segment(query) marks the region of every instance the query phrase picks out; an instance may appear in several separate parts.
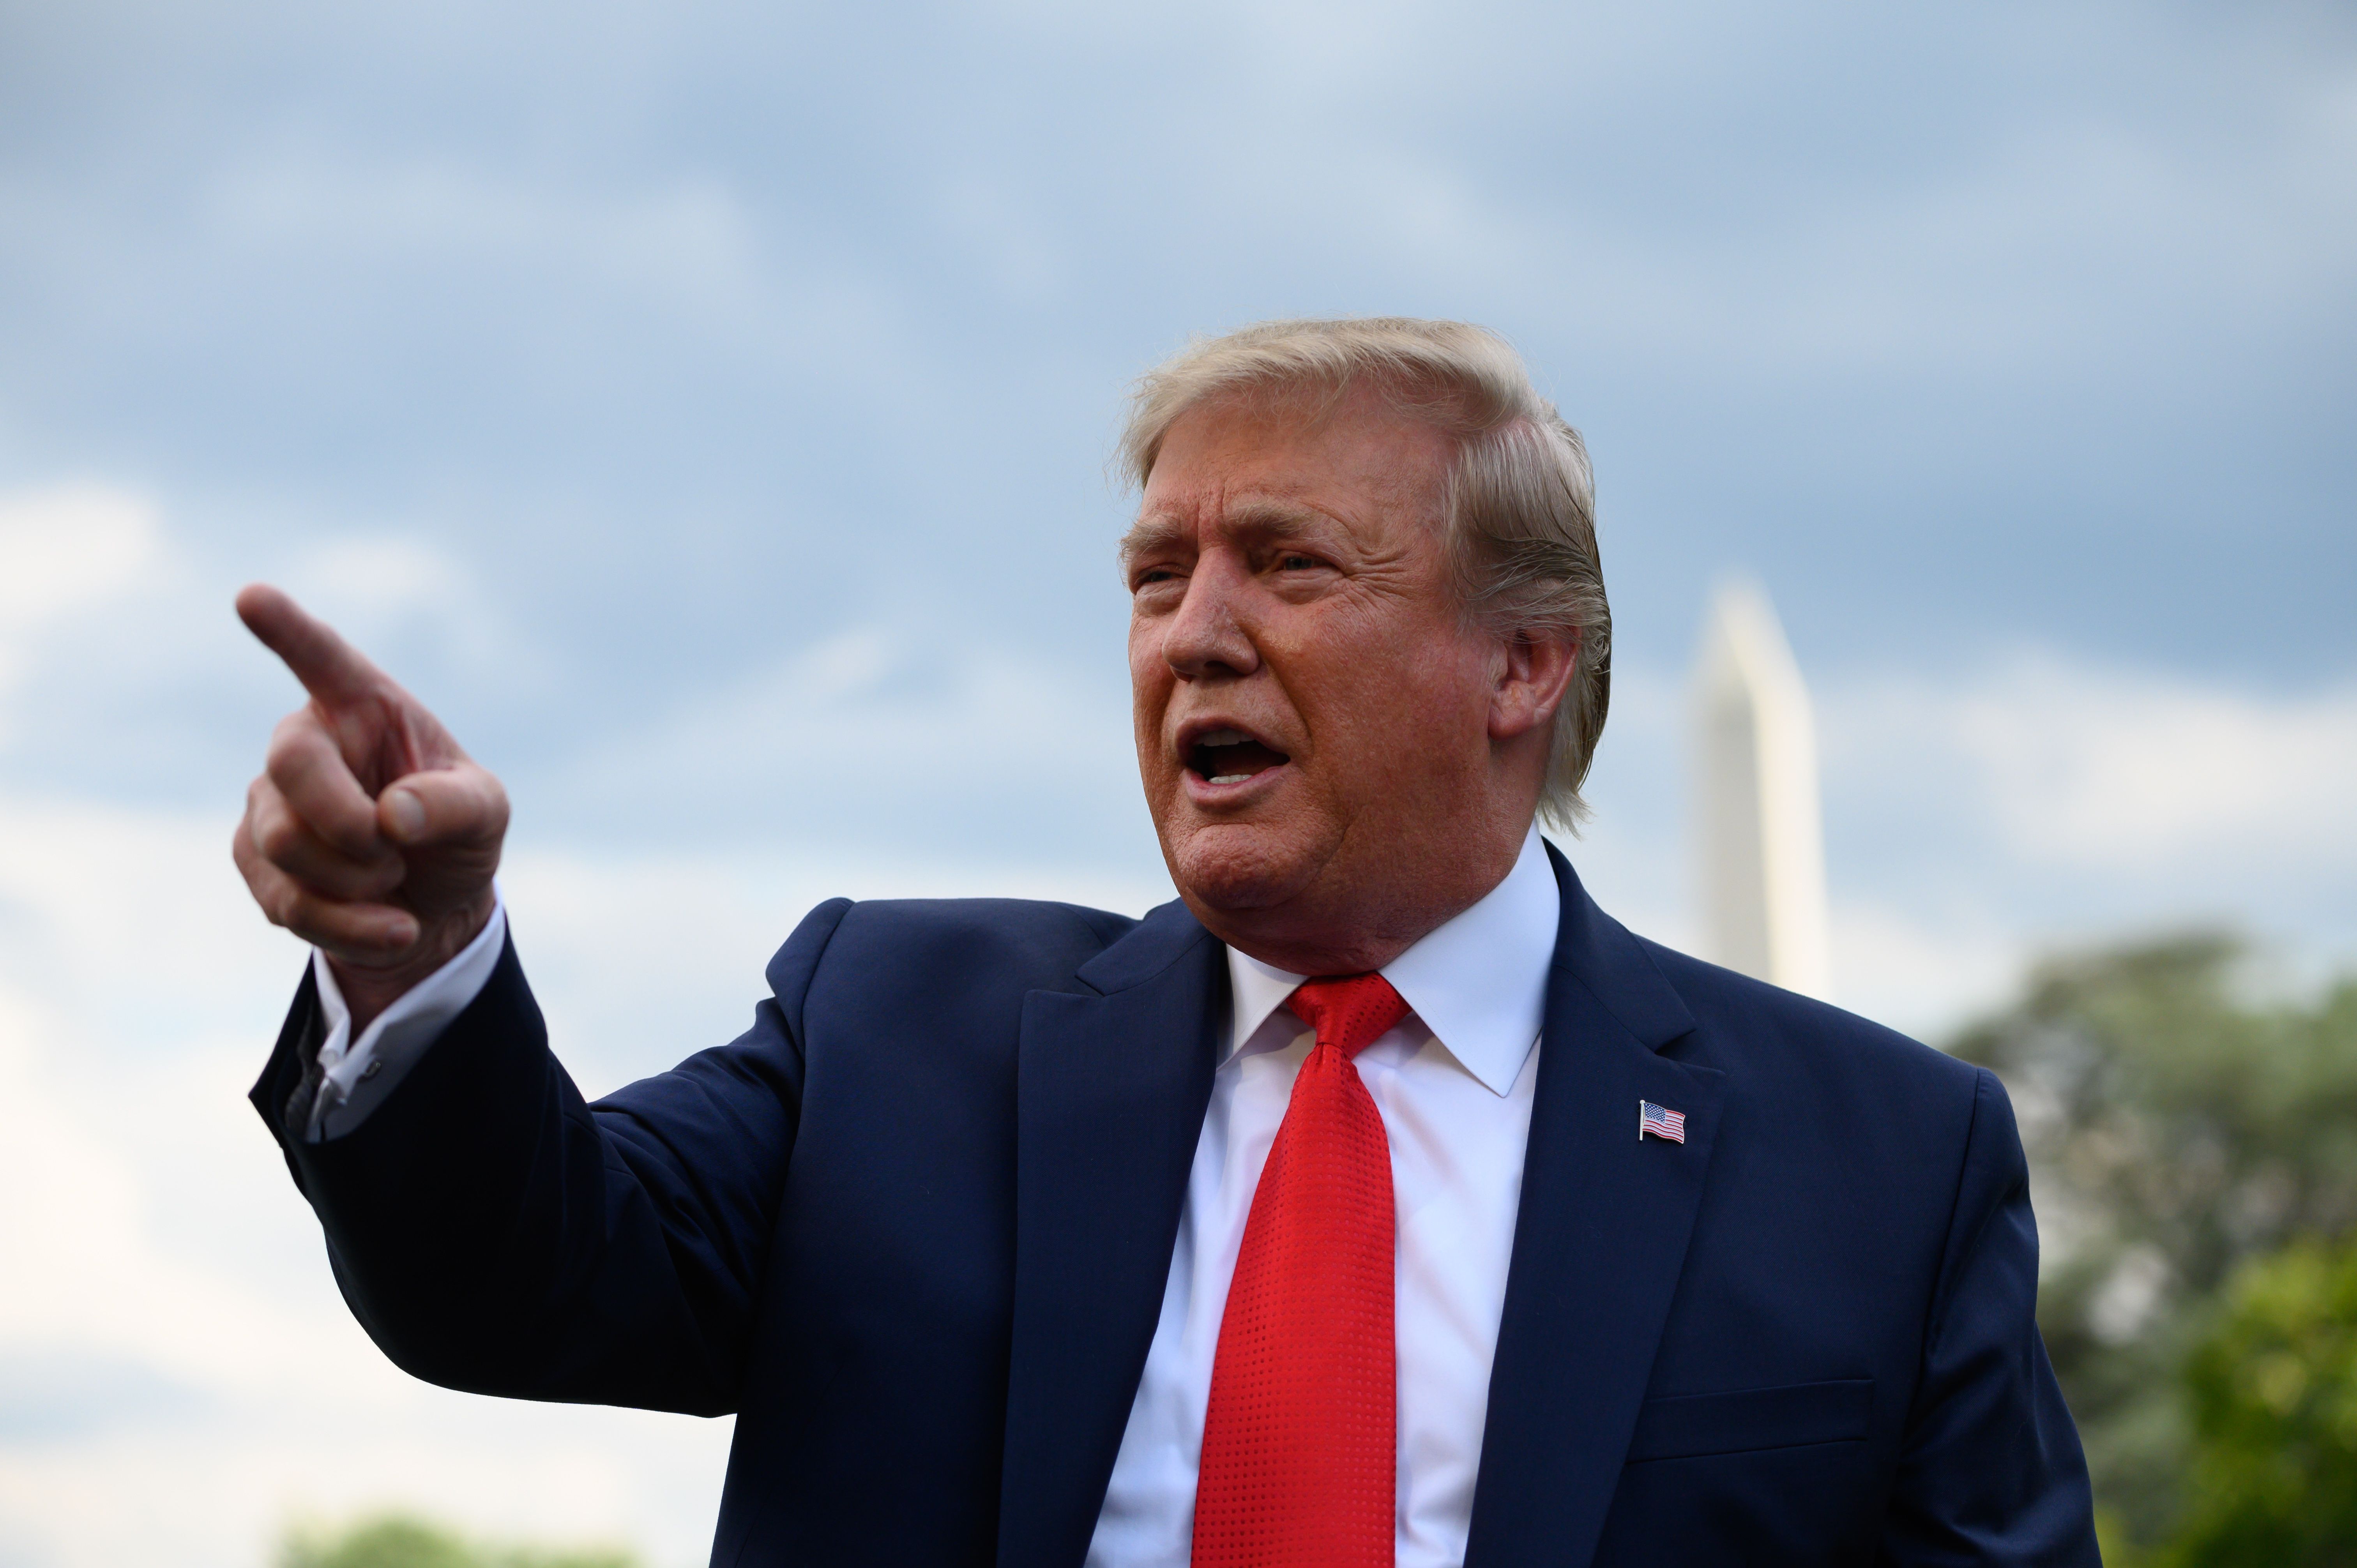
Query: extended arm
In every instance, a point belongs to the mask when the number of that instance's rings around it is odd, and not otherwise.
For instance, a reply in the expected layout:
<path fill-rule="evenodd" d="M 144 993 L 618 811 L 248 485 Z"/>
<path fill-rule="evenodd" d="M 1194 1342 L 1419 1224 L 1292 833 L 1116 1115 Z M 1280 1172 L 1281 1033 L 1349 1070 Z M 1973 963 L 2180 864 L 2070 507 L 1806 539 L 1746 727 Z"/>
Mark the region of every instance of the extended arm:
<path fill-rule="evenodd" d="M 254 1100 L 320 1219 L 346 1300 L 395 1362 L 426 1380 L 482 1392 L 716 1412 L 733 1409 L 755 1294 L 800 1111 L 802 994 L 844 907 L 821 909 L 770 965 L 773 992 L 745 1036 L 591 1108 L 548 1050 L 542 1017 L 498 921 L 493 880 L 509 814 L 504 792 L 420 703 L 285 595 L 257 585 L 239 596 L 239 614 L 302 682 L 310 700 L 279 725 L 233 840 L 235 859 L 262 910 L 318 950 Z M 323 978 L 346 1006 L 323 1006 Z"/>
<path fill-rule="evenodd" d="M 548 1048 L 541 1016 L 510 941 L 484 989 L 413 1067 L 400 1088 L 349 1135 L 314 1144 L 302 1137 L 302 1079 L 322 1033 L 315 983 L 307 977 L 253 1099 L 321 1221 L 339 1282 L 356 1316 L 391 1359 L 423 1379 L 475 1392 L 717 1413 L 734 1410 L 758 1286 L 797 1127 L 802 1072 L 800 1008 L 812 974 L 847 904 L 837 901 L 813 912 L 769 967 L 772 991 L 744 1036 L 588 1106 Z"/>

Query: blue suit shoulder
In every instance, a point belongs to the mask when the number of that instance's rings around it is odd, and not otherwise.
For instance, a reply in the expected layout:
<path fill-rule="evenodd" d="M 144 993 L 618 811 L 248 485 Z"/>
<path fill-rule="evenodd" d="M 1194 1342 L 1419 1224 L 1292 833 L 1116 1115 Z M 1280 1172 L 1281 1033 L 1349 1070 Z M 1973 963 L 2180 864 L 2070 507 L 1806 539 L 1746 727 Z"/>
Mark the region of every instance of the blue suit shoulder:
<path fill-rule="evenodd" d="M 1061 902 L 1000 898 L 850 900 L 837 898 L 815 908 L 795 938 L 820 927 L 830 963 L 880 958 L 899 965 L 935 972 L 969 967 L 1023 973 L 1038 985 L 1071 973 L 1137 924 L 1134 918 Z M 779 957 L 782 961 L 796 944 L 791 940 Z"/>
<path fill-rule="evenodd" d="M 766 974 L 778 1003 L 797 1024 L 814 991 L 837 1004 L 872 1004 L 886 1016 L 952 1008 L 975 1017 L 1017 1008 L 1028 990 L 1082 990 L 1077 971 L 1138 924 L 1133 918 L 1068 903 L 1003 898 L 853 900 L 837 898 L 815 908 L 770 962 Z"/>
<path fill-rule="evenodd" d="M 2027 1178 L 2009 1103 L 1995 1076 L 1857 1015 L 1645 941 L 1645 953 L 1687 1005 L 1695 1026 L 1663 1053 L 1724 1073 L 1716 1176 L 1724 1191 L 1774 1191 L 1814 1212 L 1817 1222 L 1905 1255 L 1945 1272 L 1937 1256 L 1977 1222 L 1965 1211 L 2000 1199 Z"/>
<path fill-rule="evenodd" d="M 1970 1101 L 1983 1070 L 1882 1025 L 1829 1004 L 1692 957 L 1649 940 L 1637 938 L 1646 955 L 1692 1011 L 1697 1026 L 1691 1046 L 1717 1066 L 1742 1076 L 1755 1072 L 1811 1081 L 1827 1078 L 1856 1078 L 1913 1092 Z"/>

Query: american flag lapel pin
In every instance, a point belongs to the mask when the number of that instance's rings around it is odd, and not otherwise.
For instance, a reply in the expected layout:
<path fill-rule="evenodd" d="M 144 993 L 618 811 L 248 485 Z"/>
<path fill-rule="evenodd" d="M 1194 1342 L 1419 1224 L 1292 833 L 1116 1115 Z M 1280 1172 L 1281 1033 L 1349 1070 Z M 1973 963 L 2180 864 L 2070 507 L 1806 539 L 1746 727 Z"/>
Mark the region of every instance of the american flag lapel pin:
<path fill-rule="evenodd" d="M 1638 1134 L 1641 1142 L 1649 1133 L 1667 1141 L 1683 1144 L 1684 1141 L 1684 1114 L 1641 1099 Z"/>

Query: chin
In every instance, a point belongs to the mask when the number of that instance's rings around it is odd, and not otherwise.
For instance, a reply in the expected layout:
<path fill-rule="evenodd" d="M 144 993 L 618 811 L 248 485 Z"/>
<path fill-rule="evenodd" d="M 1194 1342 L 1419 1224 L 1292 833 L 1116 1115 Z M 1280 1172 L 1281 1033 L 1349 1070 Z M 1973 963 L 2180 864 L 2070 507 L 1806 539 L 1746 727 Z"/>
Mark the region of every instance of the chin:
<path fill-rule="evenodd" d="M 1308 846 L 1275 829 L 1255 824 L 1215 823 L 1195 824 L 1166 840 L 1166 856 L 1176 886 L 1189 904 L 1219 911 L 1245 911 L 1273 908 L 1297 897 L 1315 880 L 1319 859 Z"/>

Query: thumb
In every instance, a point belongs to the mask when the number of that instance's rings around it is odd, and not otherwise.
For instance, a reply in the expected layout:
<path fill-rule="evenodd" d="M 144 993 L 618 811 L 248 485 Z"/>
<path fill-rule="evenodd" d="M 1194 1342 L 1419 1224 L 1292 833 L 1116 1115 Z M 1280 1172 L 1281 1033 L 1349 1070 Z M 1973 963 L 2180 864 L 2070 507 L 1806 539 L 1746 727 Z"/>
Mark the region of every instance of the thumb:
<path fill-rule="evenodd" d="M 411 848 L 497 843 L 503 835 L 509 818 L 509 803 L 502 786 L 493 775 L 472 761 L 461 760 L 447 767 L 409 773 L 384 788 L 376 803 L 380 831 L 395 844 Z"/>

